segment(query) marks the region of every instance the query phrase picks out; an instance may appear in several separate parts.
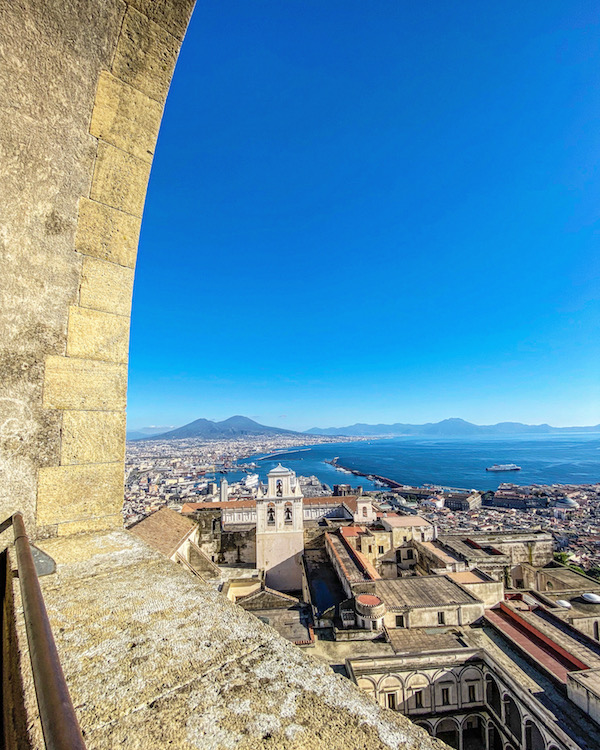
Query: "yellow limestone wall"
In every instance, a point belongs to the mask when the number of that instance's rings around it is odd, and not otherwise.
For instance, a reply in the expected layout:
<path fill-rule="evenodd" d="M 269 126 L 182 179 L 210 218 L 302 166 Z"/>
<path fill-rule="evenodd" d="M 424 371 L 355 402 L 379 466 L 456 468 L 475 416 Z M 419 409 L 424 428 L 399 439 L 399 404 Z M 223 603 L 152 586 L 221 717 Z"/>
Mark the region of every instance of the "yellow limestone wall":
<path fill-rule="evenodd" d="M 193 6 L 193 0 L 26 0 L 10 3 L 0 2 L 0 189 L 3 201 L 0 264 L 0 520 L 18 509 L 24 512 L 29 530 L 41 537 L 122 526 L 125 420 L 130 309 L 138 239 L 148 179 L 164 105 L 177 56 Z"/>

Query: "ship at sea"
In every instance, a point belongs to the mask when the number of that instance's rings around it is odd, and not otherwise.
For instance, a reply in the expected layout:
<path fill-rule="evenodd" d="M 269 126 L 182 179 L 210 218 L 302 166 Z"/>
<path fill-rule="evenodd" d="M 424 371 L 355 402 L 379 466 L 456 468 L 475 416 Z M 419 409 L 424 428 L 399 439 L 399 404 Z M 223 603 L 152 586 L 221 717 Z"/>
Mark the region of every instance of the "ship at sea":
<path fill-rule="evenodd" d="M 486 468 L 486 471 L 500 472 L 511 471 L 517 471 L 521 470 L 521 467 L 515 464 L 497 464 Z"/>

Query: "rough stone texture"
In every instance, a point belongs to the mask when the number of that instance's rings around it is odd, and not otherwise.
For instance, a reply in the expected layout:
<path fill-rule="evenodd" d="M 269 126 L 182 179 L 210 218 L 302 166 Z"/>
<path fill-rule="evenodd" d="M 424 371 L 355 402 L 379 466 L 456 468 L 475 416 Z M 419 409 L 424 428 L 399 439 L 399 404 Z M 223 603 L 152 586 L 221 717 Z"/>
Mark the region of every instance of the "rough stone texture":
<path fill-rule="evenodd" d="M 94 200 L 138 217 L 142 216 L 148 179 L 150 172 L 150 164 L 106 143 L 99 142 L 90 196 Z"/>
<path fill-rule="evenodd" d="M 141 92 L 104 71 L 100 77 L 90 128 L 91 134 L 144 161 L 151 163 L 154 152 L 154 148 L 162 115 L 162 105 Z"/>
<path fill-rule="evenodd" d="M 126 434 L 126 415 L 122 412 L 84 411 L 66 411 L 63 413 L 61 455 L 61 465 L 120 462 L 124 461 Z"/>
<path fill-rule="evenodd" d="M 113 73 L 123 81 L 135 87 L 157 101 L 163 103 L 166 97 L 176 60 L 180 41 L 135 9 L 129 8 L 124 21 L 112 68 Z"/>
<path fill-rule="evenodd" d="M 82 261 L 73 250 L 79 196 L 88 193 L 97 145 L 88 131 L 99 71 L 110 64 L 125 9 L 120 0 L 107 0 L 102 3 L 90 0 L 0 2 L 0 32 L 3 41 L 0 50 L 0 192 L 3 201 L 0 244 L 0 516 L 22 509 L 29 527 L 34 530 L 37 474 L 39 467 L 59 463 L 61 414 L 41 408 L 45 356 L 65 354 L 68 307 L 76 300 Z"/>
<path fill-rule="evenodd" d="M 79 216 L 75 241 L 75 247 L 81 253 L 110 261 L 131 268 L 135 267 L 141 219 L 94 201 L 82 198 L 79 205 Z"/>
<path fill-rule="evenodd" d="M 43 404 L 46 408 L 53 409 L 110 410 L 124 410 L 126 402 L 127 376 L 127 369 L 125 365 L 82 359 L 63 357 L 49 357 L 46 363 L 46 376 L 44 388 Z"/>
<path fill-rule="evenodd" d="M 137 9 L 151 20 L 178 39 L 183 39 L 192 10 L 194 6 L 195 0 L 130 0 L 129 4 Z"/>
<path fill-rule="evenodd" d="M 71 306 L 69 315 L 67 347 L 67 356 L 85 359 L 94 359 L 119 363 L 126 363 L 128 358 L 129 331 L 129 317 L 122 316 L 100 311 L 75 306 Z"/>
<path fill-rule="evenodd" d="M 40 470 L 38 486 L 37 517 L 39 525 L 46 525 L 89 518 L 100 517 L 111 513 L 114 509 L 115 498 L 119 497 L 122 504 L 123 468 L 120 462 L 104 464 L 94 464 L 48 467 Z"/>
<path fill-rule="evenodd" d="M 338 748 L 430 750 L 446 748 L 402 716 L 382 708 L 349 682 L 281 638 L 276 632 L 125 531 L 44 541 L 39 545 L 57 561 L 58 573 L 40 580 L 66 678 L 89 750 L 100 750 L 122 746 L 134 749 L 159 748 L 217 750 L 228 748 Z M 36 707 L 29 687 L 27 693 L 29 713 L 35 717 Z M 36 740 L 37 724 L 32 721 L 32 736 Z"/>
<path fill-rule="evenodd" d="M 130 311 L 134 276 L 133 270 L 116 264 L 86 256 L 83 260 L 83 265 L 80 290 L 80 306 L 113 313 L 119 315 L 128 315 Z"/>

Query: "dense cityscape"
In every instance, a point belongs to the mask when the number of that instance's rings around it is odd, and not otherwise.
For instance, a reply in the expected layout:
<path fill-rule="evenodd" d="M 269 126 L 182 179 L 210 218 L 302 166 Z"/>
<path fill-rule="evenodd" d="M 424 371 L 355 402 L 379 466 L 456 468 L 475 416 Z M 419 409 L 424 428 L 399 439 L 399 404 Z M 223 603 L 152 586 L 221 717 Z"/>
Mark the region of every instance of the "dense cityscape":
<path fill-rule="evenodd" d="M 600 567 L 600 483 L 522 486 L 500 481 L 498 491 L 455 490 L 427 485 L 423 487 L 385 487 L 367 493 L 380 503 L 407 513 L 418 513 L 444 532 L 460 533 L 470 531 L 496 532 L 535 529 L 552 533 L 557 550 L 568 554 L 570 562 L 587 570 Z M 219 499 L 220 483 L 232 473 L 244 472 L 247 476 L 241 480 L 229 483 L 226 500 L 255 497 L 258 484 L 255 473 L 260 467 L 260 460 L 277 459 L 278 454 L 286 455 L 305 446 L 326 443 L 350 442 L 358 439 L 320 436 L 281 435 L 277 436 L 246 436 L 220 440 L 156 440 L 128 441 L 123 518 L 127 527 L 165 506 L 179 511 L 184 503 Z M 331 495 L 334 489 L 313 476 L 299 478 L 305 497 Z M 348 481 L 349 472 L 340 467 L 340 486 Z M 360 477 L 353 477 L 352 486 L 360 486 Z"/>

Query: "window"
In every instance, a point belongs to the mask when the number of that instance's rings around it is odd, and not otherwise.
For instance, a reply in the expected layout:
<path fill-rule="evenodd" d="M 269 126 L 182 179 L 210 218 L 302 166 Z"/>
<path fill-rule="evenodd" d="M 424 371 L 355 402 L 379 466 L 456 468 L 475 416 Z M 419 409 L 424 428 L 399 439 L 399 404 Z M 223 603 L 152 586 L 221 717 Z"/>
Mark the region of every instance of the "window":
<path fill-rule="evenodd" d="M 471 702 L 475 702 L 476 700 L 476 689 L 475 685 L 470 684 L 472 685 L 468 685 L 468 701 Z"/>
<path fill-rule="evenodd" d="M 442 688 L 442 704 L 445 705 L 449 705 L 450 701 L 449 688 Z"/>
<path fill-rule="evenodd" d="M 383 554 L 384 552 L 384 546 L 380 545 L 378 547 L 378 554 Z"/>
<path fill-rule="evenodd" d="M 414 692 L 415 703 L 415 707 L 418 708 L 422 708 L 423 706 L 423 699 L 422 692 L 421 690 Z"/>
<path fill-rule="evenodd" d="M 372 546 L 370 545 L 368 545 L 368 552 L 371 553 L 372 553 Z"/>
<path fill-rule="evenodd" d="M 445 623 L 445 613 L 443 612 L 438 612 L 438 624 L 440 625 L 444 625 Z"/>
<path fill-rule="evenodd" d="M 292 524 L 292 508 L 290 504 L 286 504 L 285 510 L 284 513 L 284 520 L 285 524 Z"/>
<path fill-rule="evenodd" d="M 412 549 L 408 549 L 407 551 L 406 549 L 406 559 L 411 560 L 413 559 L 413 551 Z"/>
<path fill-rule="evenodd" d="M 397 698 L 396 693 L 389 693 L 387 696 L 387 702 L 388 708 L 393 709 L 391 710 L 396 710 L 397 706 Z"/>
<path fill-rule="evenodd" d="M 366 505 L 363 505 L 362 510 L 362 515 L 363 517 L 367 517 L 368 513 L 368 510 Z"/>
<path fill-rule="evenodd" d="M 404 615 L 396 615 L 396 627 L 402 628 L 405 627 Z"/>
<path fill-rule="evenodd" d="M 267 510 L 267 521 L 268 525 L 275 525 L 275 510 L 273 506 L 269 506 Z"/>

